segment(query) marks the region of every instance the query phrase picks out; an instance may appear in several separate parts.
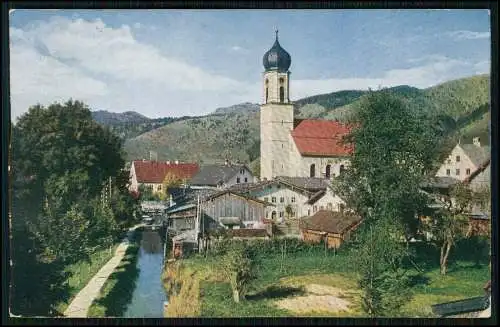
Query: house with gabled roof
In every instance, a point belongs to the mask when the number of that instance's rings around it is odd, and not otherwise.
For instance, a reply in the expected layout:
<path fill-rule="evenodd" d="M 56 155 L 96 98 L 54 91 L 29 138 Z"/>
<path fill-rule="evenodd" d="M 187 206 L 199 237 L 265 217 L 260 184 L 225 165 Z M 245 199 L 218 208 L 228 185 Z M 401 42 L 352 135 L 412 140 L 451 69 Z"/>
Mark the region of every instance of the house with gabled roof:
<path fill-rule="evenodd" d="M 229 189 L 235 192 L 246 194 L 274 205 L 271 207 L 266 207 L 265 217 L 278 223 L 282 222 L 287 218 L 291 218 L 295 219 L 312 215 L 316 212 L 320 210 L 340 211 L 345 203 L 333 190 L 329 181 L 323 178 L 299 177 L 293 177 L 279 176 L 274 179 L 248 185 L 234 186 Z"/>
<path fill-rule="evenodd" d="M 198 172 L 192 178 L 189 183 L 192 188 L 205 188 L 224 189 L 233 185 L 251 183 L 255 182 L 255 178 L 250 169 L 245 164 L 233 164 L 228 161 L 223 165 L 205 165 L 201 166 Z"/>
<path fill-rule="evenodd" d="M 464 144 L 458 143 L 451 152 L 442 164 L 436 174 L 436 177 L 449 177 L 460 181 L 464 181 L 468 178 L 483 165 L 488 161 L 491 156 L 491 150 L 489 146 L 483 146 L 480 142 L 480 138 L 476 136 L 473 140 L 473 144 Z"/>
<path fill-rule="evenodd" d="M 198 172 L 199 168 L 198 164 L 194 163 L 183 163 L 176 161 L 163 161 L 141 160 L 136 160 L 131 163 L 130 172 L 130 191 L 138 192 L 140 184 L 151 188 L 154 193 L 162 191 L 162 184 L 168 172 L 169 173 L 186 183 Z"/>

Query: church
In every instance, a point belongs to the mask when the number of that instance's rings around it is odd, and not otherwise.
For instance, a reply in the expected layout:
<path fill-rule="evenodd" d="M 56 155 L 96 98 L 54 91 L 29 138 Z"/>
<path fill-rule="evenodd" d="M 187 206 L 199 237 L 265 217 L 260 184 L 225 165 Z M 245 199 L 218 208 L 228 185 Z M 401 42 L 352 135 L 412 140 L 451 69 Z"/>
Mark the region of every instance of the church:
<path fill-rule="evenodd" d="M 290 76 L 291 56 L 286 50 L 282 48 L 278 40 L 278 31 L 276 31 L 276 39 L 272 47 L 264 54 L 263 63 L 265 70 L 263 74 L 263 99 L 260 109 L 260 151 L 261 155 L 260 164 L 260 174 L 261 180 L 270 180 L 280 176 L 332 178 L 339 175 L 349 164 L 349 157 L 352 152 L 352 147 L 341 143 L 342 137 L 350 133 L 348 126 L 337 121 L 314 119 L 294 119 L 294 106 L 290 99 Z"/>

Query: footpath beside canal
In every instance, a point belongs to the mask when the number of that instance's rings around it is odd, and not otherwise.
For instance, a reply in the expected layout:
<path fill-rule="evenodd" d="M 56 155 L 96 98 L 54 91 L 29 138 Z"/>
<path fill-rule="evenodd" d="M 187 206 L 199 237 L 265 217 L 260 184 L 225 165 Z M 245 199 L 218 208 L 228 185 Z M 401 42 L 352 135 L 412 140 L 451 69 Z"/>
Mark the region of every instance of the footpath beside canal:
<path fill-rule="evenodd" d="M 101 289 L 109 277 L 115 270 L 122 260 L 129 245 L 129 239 L 127 238 L 120 243 L 115 253 L 114 257 L 109 260 L 98 272 L 81 291 L 77 294 L 64 313 L 64 317 L 75 318 L 83 318 L 87 317 L 88 311 L 95 298 L 98 297 Z M 129 232 L 133 232 L 143 224 L 139 224 L 129 229 Z"/>

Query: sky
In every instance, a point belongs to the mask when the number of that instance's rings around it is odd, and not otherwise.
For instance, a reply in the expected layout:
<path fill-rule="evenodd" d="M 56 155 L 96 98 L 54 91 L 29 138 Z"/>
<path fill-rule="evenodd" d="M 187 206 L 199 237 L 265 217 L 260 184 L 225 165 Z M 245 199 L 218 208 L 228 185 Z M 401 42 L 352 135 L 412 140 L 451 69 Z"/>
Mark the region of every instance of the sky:
<path fill-rule="evenodd" d="M 10 12 L 10 53 L 11 113 L 13 120 L 27 111 L 29 107 L 38 103 L 46 105 L 71 99 L 84 101 L 92 110 L 106 110 L 114 112 L 136 111 L 150 118 L 207 114 L 218 108 L 245 102 L 262 103 L 262 56 L 273 45 L 277 28 L 280 44 L 292 55 L 290 97 L 292 101 L 308 96 L 342 90 L 363 89 L 404 85 L 426 88 L 449 80 L 490 72 L 490 19 L 488 10 L 255 10 L 17 10 Z"/>

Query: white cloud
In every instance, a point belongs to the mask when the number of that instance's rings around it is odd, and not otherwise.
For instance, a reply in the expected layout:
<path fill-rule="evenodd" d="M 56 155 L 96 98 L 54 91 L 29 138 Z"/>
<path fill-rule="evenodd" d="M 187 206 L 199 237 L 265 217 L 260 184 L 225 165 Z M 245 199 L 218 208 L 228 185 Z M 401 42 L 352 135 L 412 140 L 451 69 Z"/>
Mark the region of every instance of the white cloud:
<path fill-rule="evenodd" d="M 248 85 L 230 78 L 213 74 L 179 60 L 167 56 L 151 45 L 138 42 L 131 33 L 129 26 L 125 25 L 118 28 L 108 27 L 102 20 L 88 21 L 81 19 L 72 20 L 56 17 L 47 22 L 42 22 L 28 29 L 11 28 L 11 68 L 13 116 L 27 109 L 27 105 L 39 102 L 46 103 L 68 96 L 90 99 L 91 104 L 98 105 L 104 102 L 111 106 L 110 110 L 120 110 L 113 107 L 111 102 L 103 100 L 106 84 L 111 84 L 118 93 L 125 88 L 119 85 L 134 85 L 135 89 L 131 88 L 133 95 L 120 93 L 110 94 L 109 97 L 122 97 L 131 99 L 130 107 L 138 107 L 141 97 L 147 97 L 150 93 L 149 89 L 161 89 L 164 94 L 190 92 L 191 98 L 198 97 L 202 100 L 206 92 L 226 92 L 241 96 L 247 92 Z M 170 114 L 182 114 L 184 108 L 175 108 L 172 113 L 164 112 L 164 116 Z M 154 115 L 154 109 L 150 108 L 149 115 Z M 47 53 L 43 53 L 40 49 L 45 49 Z"/>
<path fill-rule="evenodd" d="M 475 73 L 477 74 L 481 74 L 490 73 L 491 67 L 491 63 L 488 59 L 487 61 L 481 61 L 475 64 L 474 65 Z"/>
<path fill-rule="evenodd" d="M 350 89 L 376 89 L 380 87 L 390 87 L 400 85 L 408 85 L 420 88 L 427 88 L 446 81 L 475 74 L 480 74 L 489 72 L 490 61 L 483 61 L 475 63 L 462 60 L 454 59 L 436 54 L 421 58 L 408 60 L 411 62 L 417 62 L 422 64 L 410 68 L 389 70 L 379 77 L 371 78 L 353 78 L 337 79 L 315 80 L 292 80 L 291 85 L 292 99 L 298 99 L 317 94 Z"/>
<path fill-rule="evenodd" d="M 137 22 L 133 24 L 133 27 L 137 29 L 140 29 L 142 27 L 141 23 Z"/>
<path fill-rule="evenodd" d="M 478 32 L 463 30 L 460 30 L 456 31 L 447 32 L 444 34 L 456 40 L 466 40 L 479 39 L 483 39 L 490 38 L 490 33 L 489 31 L 485 32 Z"/>
<path fill-rule="evenodd" d="M 103 82 L 84 75 L 80 70 L 71 68 L 50 57 L 43 56 L 36 52 L 33 48 L 22 45 L 11 46 L 10 56 L 11 82 L 10 94 L 11 92 L 11 99 L 12 117 L 16 117 L 26 111 L 28 107 L 37 103 L 46 104 L 57 101 L 62 103 L 70 98 L 86 101 L 90 100 L 97 96 L 105 96 L 108 92 L 108 86 Z"/>
<path fill-rule="evenodd" d="M 85 101 L 92 108 L 119 112 L 134 110 L 150 117 L 197 115 L 205 114 L 217 108 L 247 101 L 260 102 L 262 98 L 261 81 L 238 81 L 232 78 L 211 73 L 172 57 L 151 45 L 139 42 L 134 36 L 129 25 L 113 28 L 100 20 L 90 21 L 79 19 L 72 20 L 59 17 L 24 28 L 10 28 L 11 43 L 10 48 L 11 94 L 12 116 L 16 117 L 27 110 L 29 106 L 37 103 L 46 104 L 71 98 Z M 489 60 L 472 63 L 439 55 L 433 55 L 408 61 L 416 66 L 405 69 L 394 69 L 373 78 L 358 77 L 354 78 L 318 80 L 291 80 L 291 97 L 296 99 L 317 94 L 349 89 L 364 89 L 405 84 L 420 87 L 428 87 L 447 80 L 476 73 L 489 71 Z M 234 45 L 232 51 L 243 51 L 241 47 Z M 140 25 L 145 28 L 152 28 L 147 25 Z"/>
<path fill-rule="evenodd" d="M 242 47 L 235 45 L 236 46 L 232 46 L 231 49 L 233 51 L 238 52 L 244 50 Z"/>

